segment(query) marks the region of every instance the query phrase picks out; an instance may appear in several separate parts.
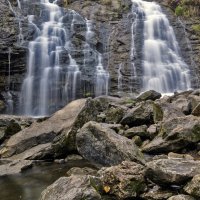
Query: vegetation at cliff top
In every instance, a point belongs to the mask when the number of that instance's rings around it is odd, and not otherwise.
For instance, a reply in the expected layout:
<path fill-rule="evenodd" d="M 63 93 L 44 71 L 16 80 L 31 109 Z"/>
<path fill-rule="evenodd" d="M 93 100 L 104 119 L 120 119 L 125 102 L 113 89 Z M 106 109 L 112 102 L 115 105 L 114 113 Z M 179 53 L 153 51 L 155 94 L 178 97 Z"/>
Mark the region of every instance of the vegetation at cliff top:
<path fill-rule="evenodd" d="M 189 17 L 192 16 L 199 16 L 200 14 L 200 0 L 168 0 L 168 3 L 173 10 L 174 10 L 176 15 L 179 16 Z"/>

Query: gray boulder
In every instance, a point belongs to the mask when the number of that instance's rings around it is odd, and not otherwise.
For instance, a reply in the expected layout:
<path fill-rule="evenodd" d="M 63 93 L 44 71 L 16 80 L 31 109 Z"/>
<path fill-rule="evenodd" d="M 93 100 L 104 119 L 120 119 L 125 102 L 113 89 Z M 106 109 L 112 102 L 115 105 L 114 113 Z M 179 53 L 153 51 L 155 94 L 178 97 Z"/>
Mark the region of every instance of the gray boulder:
<path fill-rule="evenodd" d="M 123 117 L 127 109 L 126 110 L 123 106 L 119 106 L 115 105 L 107 109 L 106 114 L 105 112 L 106 116 L 105 121 L 107 123 L 119 123 Z"/>
<path fill-rule="evenodd" d="M 28 150 L 38 145 L 50 143 L 52 143 L 55 137 L 59 135 L 64 131 L 69 131 L 72 127 L 76 120 L 78 115 L 82 110 L 86 103 L 86 99 L 81 99 L 72 102 L 62 109 L 57 112 L 51 117 L 48 119 L 41 122 L 37 122 L 33 123 L 30 127 L 26 128 L 14 135 L 6 142 L 5 147 L 1 149 L 0 154 L 3 158 L 10 157 L 15 154 L 19 154 L 26 151 L 28 154 L 27 150 Z M 48 150 L 47 154 L 49 154 L 49 147 Z M 53 152 L 52 149 L 51 147 L 51 152 Z"/>
<path fill-rule="evenodd" d="M 141 94 L 137 97 L 137 100 L 140 101 L 153 100 L 153 101 L 157 99 L 160 99 L 161 98 L 161 94 L 153 90 L 148 90 L 150 91 L 147 91 Z"/>
<path fill-rule="evenodd" d="M 103 168 L 97 173 L 100 175 L 103 187 L 105 192 L 115 197 L 114 199 L 120 200 L 130 198 L 136 197 L 137 196 L 141 193 L 145 191 L 146 187 L 145 178 L 144 179 L 145 169 L 142 165 L 132 162 L 125 161 L 120 164 L 121 165 L 114 166 L 107 168 Z"/>
<path fill-rule="evenodd" d="M 147 168 L 146 173 L 146 177 L 153 181 L 154 182 L 160 185 L 172 185 L 176 184 L 179 185 L 186 182 L 192 178 L 194 176 L 200 173 L 200 161 L 187 160 L 183 159 L 160 159 L 158 160 L 154 160 L 146 164 Z"/>
<path fill-rule="evenodd" d="M 200 198 L 200 173 L 196 175 L 195 175 L 191 181 L 184 187 L 185 192 L 186 192 L 191 195 L 196 197 Z"/>
<path fill-rule="evenodd" d="M 190 116 L 171 118 L 163 122 L 162 126 L 161 126 L 159 135 L 153 139 L 150 143 L 144 146 L 143 149 L 144 152 L 155 153 L 160 153 L 165 152 L 176 151 L 182 149 L 186 147 L 190 144 L 194 144 L 199 142 L 200 140 L 200 119 L 197 117 L 190 115 Z"/>
<path fill-rule="evenodd" d="M 73 175 L 90 175 L 94 176 L 97 175 L 97 170 L 87 167 L 82 168 L 76 167 L 75 167 L 71 168 L 71 169 L 67 171 L 66 175 L 70 176 Z"/>
<path fill-rule="evenodd" d="M 194 200 L 196 199 L 191 196 L 187 195 L 175 195 L 177 196 L 173 196 L 167 199 L 168 200 Z"/>
<path fill-rule="evenodd" d="M 154 187 L 143 194 L 141 196 L 143 199 L 148 200 L 165 200 L 172 196 L 173 195 L 174 195 L 173 191 L 163 189 L 157 186 L 154 186 Z"/>
<path fill-rule="evenodd" d="M 154 121 L 153 116 L 153 103 L 150 101 L 146 101 L 148 102 L 142 102 L 137 105 L 133 108 L 128 111 L 123 118 L 120 123 L 124 125 L 128 125 L 130 127 L 143 125 L 148 124 L 153 124 Z"/>
<path fill-rule="evenodd" d="M 0 164 L 0 177 L 11 175 L 15 175 L 20 173 L 27 169 L 32 167 L 33 163 L 33 161 L 25 160 L 17 160 L 13 161 L 9 160 L 6 161 L 5 159 L 5 163 L 1 164 L 3 165 Z"/>
<path fill-rule="evenodd" d="M 80 154 L 86 159 L 96 164 L 99 164 L 105 166 L 116 165 L 120 163 L 125 160 L 136 161 L 141 163 L 144 162 L 143 156 L 138 148 L 134 143 L 134 142 L 118 134 L 113 130 L 109 128 L 109 125 L 101 123 L 91 121 L 86 123 L 77 134 L 76 139 L 77 144 L 77 148 Z"/>
<path fill-rule="evenodd" d="M 81 200 L 85 199 L 90 200 L 101 200 L 101 197 L 94 186 L 93 179 L 95 179 L 88 175 L 83 176 L 77 175 L 78 176 L 73 175 L 69 177 L 62 177 L 55 182 L 44 190 L 41 195 L 40 200 Z"/>
<path fill-rule="evenodd" d="M 24 117 L 20 116 L 6 115 L 1 115 L 0 118 L 0 143 L 4 142 L 5 139 L 7 139 L 16 133 L 20 131 L 20 130 L 25 128 L 29 126 L 35 121 L 37 120 L 29 118 L 22 116 Z"/>
<path fill-rule="evenodd" d="M 148 137 L 147 130 L 147 126 L 145 125 L 141 125 L 143 126 L 133 127 L 132 128 L 127 130 L 124 132 L 124 136 L 128 137 L 129 138 L 133 138 L 131 137 L 137 136 L 144 137 L 144 138 Z"/>

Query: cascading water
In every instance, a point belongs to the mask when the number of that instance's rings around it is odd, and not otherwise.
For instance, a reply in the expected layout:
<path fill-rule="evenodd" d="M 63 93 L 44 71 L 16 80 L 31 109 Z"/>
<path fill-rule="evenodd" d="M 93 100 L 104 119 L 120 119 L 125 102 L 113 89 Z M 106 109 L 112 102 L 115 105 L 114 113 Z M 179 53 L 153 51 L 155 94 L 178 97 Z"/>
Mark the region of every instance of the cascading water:
<path fill-rule="evenodd" d="M 143 91 L 153 89 L 159 92 L 164 93 L 172 92 L 180 90 L 186 90 L 191 87 L 190 80 L 190 70 L 186 64 L 180 56 L 178 44 L 172 27 L 170 25 L 168 20 L 166 16 L 162 11 L 160 6 L 154 2 L 148 2 L 140 0 L 132 0 L 133 6 L 137 12 L 142 10 L 143 14 L 139 16 L 139 20 L 144 24 L 144 29 L 143 64 Z"/>
<path fill-rule="evenodd" d="M 123 77 L 121 72 L 122 68 L 122 64 L 123 66 L 122 62 L 119 66 L 118 71 L 118 91 L 119 93 L 122 92 L 123 88 L 121 87 L 123 87 L 122 80 L 123 82 Z"/>
<path fill-rule="evenodd" d="M 81 73 L 78 66 L 76 62 L 71 56 L 72 55 L 69 55 L 70 63 L 68 67 L 68 74 L 67 72 L 66 77 L 65 92 L 67 101 L 70 101 L 76 99 L 76 94 L 78 80 L 79 82 L 80 80 Z"/>
<path fill-rule="evenodd" d="M 80 97 L 81 80 L 82 73 L 76 61 L 73 57 L 74 52 L 76 56 L 77 51 L 76 47 L 71 40 L 72 40 L 76 30 L 76 27 L 82 23 L 86 29 L 85 38 L 85 42 L 83 46 L 84 55 L 84 59 L 82 68 L 89 65 L 88 60 L 91 60 L 91 51 L 96 52 L 96 50 L 91 47 L 89 43 L 91 38 L 94 33 L 91 29 L 91 22 L 82 18 L 79 14 L 72 10 L 70 10 L 66 13 L 57 5 L 55 0 L 52 4 L 49 0 L 41 0 L 42 8 L 41 16 L 42 22 L 41 26 L 37 26 L 33 15 L 28 15 L 29 24 L 33 27 L 35 31 L 34 35 L 35 39 L 29 43 L 28 47 L 29 51 L 29 54 L 27 66 L 27 75 L 22 85 L 21 98 L 21 104 L 20 109 L 23 110 L 23 114 L 34 116 L 45 116 L 51 114 L 70 101 Z M 94 71 L 93 78 L 96 74 L 96 79 L 93 84 L 96 84 L 95 96 L 99 96 L 108 93 L 108 84 L 109 74 L 104 68 L 102 62 L 102 57 L 97 51 L 98 57 L 98 65 Z M 64 56 L 64 62 L 63 59 L 63 54 Z"/>
<path fill-rule="evenodd" d="M 8 85 L 7 91 L 5 95 L 5 97 L 7 105 L 6 113 L 11 114 L 13 114 L 13 104 L 14 104 L 12 95 L 10 91 L 10 87 L 11 81 L 10 77 L 11 71 L 11 48 L 9 48 L 8 51 L 8 81 L 7 85 Z"/>
<path fill-rule="evenodd" d="M 98 59 L 98 65 L 96 67 L 96 78 L 95 91 L 95 95 L 98 96 L 102 95 L 106 95 L 108 94 L 109 78 L 109 73 L 105 70 L 103 65 L 102 62 L 102 56 L 99 52 Z"/>
<path fill-rule="evenodd" d="M 65 45 L 67 40 L 67 31 L 63 28 L 63 24 L 60 20 L 63 16 L 60 7 L 53 3 L 51 3 L 47 0 L 41 0 L 41 2 L 44 7 L 44 11 L 48 17 L 41 26 L 42 27 L 40 31 L 36 27 L 37 34 L 38 34 L 34 41 L 30 42 L 29 46 L 28 71 L 27 76 L 23 83 L 22 88 L 22 92 L 21 105 L 24 110 L 24 114 L 29 115 L 47 115 L 59 108 L 57 102 L 62 102 L 61 89 L 59 86 L 61 79 L 61 68 L 59 65 L 59 56 Z M 29 17 L 29 21 L 31 25 L 36 26 L 33 22 L 33 17 Z"/>

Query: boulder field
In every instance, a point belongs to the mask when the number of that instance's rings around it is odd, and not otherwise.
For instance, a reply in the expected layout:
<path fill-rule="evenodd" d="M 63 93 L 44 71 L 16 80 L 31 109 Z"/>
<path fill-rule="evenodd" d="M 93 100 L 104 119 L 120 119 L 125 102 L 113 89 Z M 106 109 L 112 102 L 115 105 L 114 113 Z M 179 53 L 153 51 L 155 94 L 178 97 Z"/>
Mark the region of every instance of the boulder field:
<path fill-rule="evenodd" d="M 95 167 L 93 168 L 72 168 L 67 172 L 65 177 L 61 177 L 55 182 L 43 191 L 40 198 L 42 200 L 64 200 L 68 199 L 73 200 L 122 199 L 167 200 L 189 200 L 200 199 L 200 189 L 199 185 L 200 167 L 200 90 L 192 90 L 180 93 L 176 93 L 171 96 L 164 96 L 154 91 L 148 91 L 135 98 L 122 98 L 107 96 L 103 96 L 93 99 L 91 98 L 72 101 L 71 103 L 48 118 L 33 119 L 17 116 L 2 116 L 0 119 L 1 130 L 0 151 L 1 160 L 0 165 L 0 176 L 8 176 L 14 174 L 22 173 L 34 165 L 36 161 L 50 161 L 60 163 L 76 160 L 79 162 L 86 160 Z"/>

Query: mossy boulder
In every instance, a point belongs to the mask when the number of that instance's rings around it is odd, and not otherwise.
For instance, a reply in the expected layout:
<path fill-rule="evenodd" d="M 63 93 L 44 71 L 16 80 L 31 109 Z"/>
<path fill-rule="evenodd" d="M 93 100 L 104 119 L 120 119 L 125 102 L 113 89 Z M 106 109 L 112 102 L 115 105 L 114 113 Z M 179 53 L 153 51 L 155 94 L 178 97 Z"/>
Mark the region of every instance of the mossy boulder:
<path fill-rule="evenodd" d="M 107 168 L 103 168 L 98 172 L 101 178 L 101 179 L 103 186 L 105 192 L 115 197 L 114 199 L 120 200 L 122 199 L 133 198 L 137 196 L 141 193 L 145 191 L 146 187 L 145 178 L 144 179 L 145 170 L 144 166 L 141 165 L 134 162 L 130 162 L 126 161 L 119 164 L 121 165 L 114 166 Z"/>
<path fill-rule="evenodd" d="M 0 101 L 0 111 L 3 111 L 6 107 L 5 103 L 1 100 Z"/>
<path fill-rule="evenodd" d="M 123 125 L 127 125 L 131 127 L 143 125 L 150 125 L 158 122 L 163 120 L 164 114 L 164 112 L 162 106 L 158 103 L 151 100 L 147 100 L 136 104 L 132 109 L 128 110 L 121 121 L 121 122 Z"/>
<path fill-rule="evenodd" d="M 101 200 L 101 196 L 98 192 L 96 187 L 94 186 L 98 185 L 96 180 L 93 180 L 96 178 L 89 175 L 73 175 L 69 177 L 62 177 L 55 182 L 44 190 L 41 195 L 40 200 L 59 200 L 63 199 L 78 200 Z"/>
<path fill-rule="evenodd" d="M 167 186 L 172 185 L 180 185 L 184 184 L 188 181 L 194 176 L 200 173 L 200 161 L 189 160 L 183 159 L 157 159 L 159 160 L 154 160 L 146 164 L 147 168 L 146 173 L 146 177 L 148 178 L 159 185 L 163 186 L 163 185 Z"/>
<path fill-rule="evenodd" d="M 153 100 L 153 101 L 157 99 L 160 99 L 161 98 L 161 94 L 153 90 L 148 90 L 150 91 L 147 91 L 138 96 L 137 99 L 139 101 Z"/>
<path fill-rule="evenodd" d="M 185 195 L 181 194 L 183 195 L 179 194 L 181 195 L 176 195 L 169 198 L 166 200 L 195 200 L 195 198 L 192 198 L 194 197 L 187 195 Z"/>
<path fill-rule="evenodd" d="M 107 110 L 105 114 L 106 114 L 106 117 L 105 122 L 108 123 L 119 123 L 123 117 L 126 111 L 126 109 L 122 107 L 118 106 L 113 106 Z"/>
<path fill-rule="evenodd" d="M 198 198 L 200 198 L 200 172 L 199 174 L 194 176 L 192 180 L 184 187 L 184 190 L 189 194 Z"/>
<path fill-rule="evenodd" d="M 196 117 L 191 115 L 189 116 L 173 118 L 166 120 L 162 123 L 159 133 L 152 141 L 142 148 L 144 152 L 159 153 L 167 152 L 176 151 L 186 148 L 189 145 L 193 145 L 197 144 L 200 140 L 200 121 L 199 117 Z"/>
<path fill-rule="evenodd" d="M 80 155 L 91 162 L 98 165 L 105 166 L 110 166 L 120 164 L 121 162 L 126 160 L 139 162 L 140 163 L 144 163 L 143 155 L 133 141 L 116 133 L 115 131 L 111 129 L 109 124 L 102 123 L 98 123 L 93 121 L 90 121 L 84 125 L 76 135 L 76 141 L 77 149 Z"/>
<path fill-rule="evenodd" d="M 11 120 L 6 129 L 5 128 L 5 133 L 7 136 L 11 136 L 20 131 L 21 131 L 21 127 L 15 120 Z"/>

